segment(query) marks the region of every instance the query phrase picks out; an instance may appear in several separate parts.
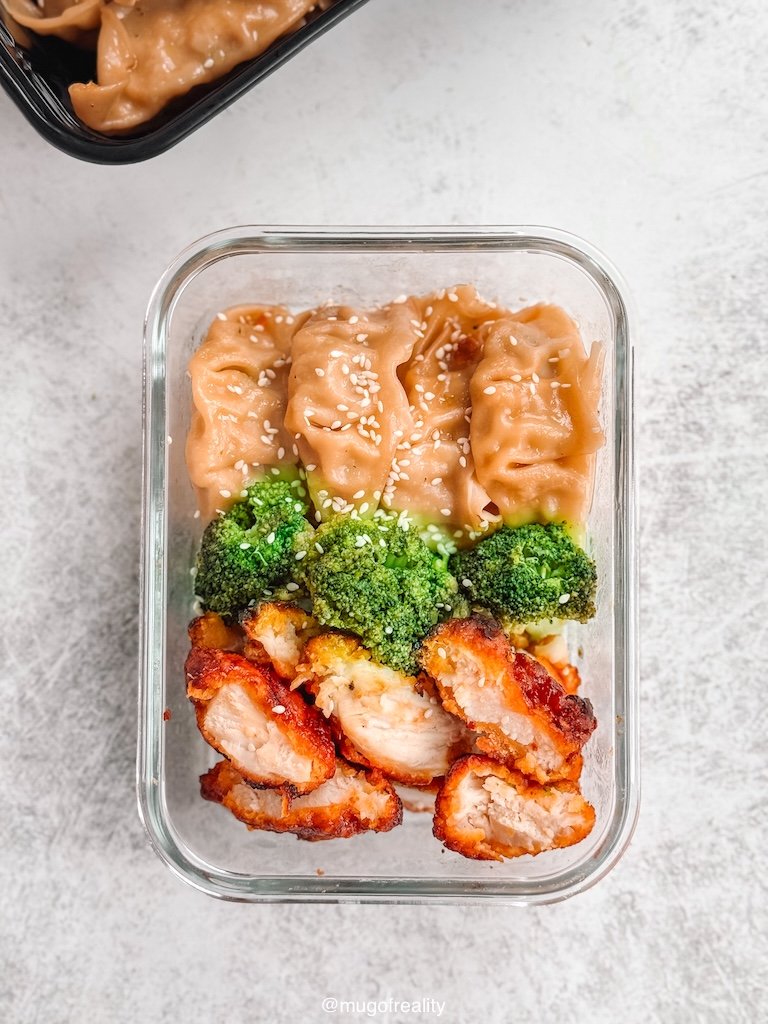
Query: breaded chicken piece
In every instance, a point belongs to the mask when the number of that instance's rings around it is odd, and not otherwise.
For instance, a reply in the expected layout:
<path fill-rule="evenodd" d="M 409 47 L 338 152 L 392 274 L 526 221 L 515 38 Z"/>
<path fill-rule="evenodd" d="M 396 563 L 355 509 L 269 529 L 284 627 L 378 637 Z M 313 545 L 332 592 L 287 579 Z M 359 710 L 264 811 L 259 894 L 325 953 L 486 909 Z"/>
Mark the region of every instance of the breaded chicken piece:
<path fill-rule="evenodd" d="M 191 621 L 187 631 L 193 647 L 210 648 L 232 651 L 240 651 L 243 646 L 243 631 L 237 626 L 228 626 L 218 613 L 208 611 Z"/>
<path fill-rule="evenodd" d="M 580 751 L 597 725 L 590 702 L 574 695 L 569 695 L 535 658 L 513 648 L 495 620 L 474 616 L 467 619 L 450 620 L 436 628 L 423 645 L 421 655 L 424 669 L 436 682 L 443 705 L 449 712 L 460 717 L 477 733 L 476 748 L 509 764 L 540 782 L 579 778 L 582 762 Z"/>
<path fill-rule="evenodd" d="M 504 858 L 538 853 L 575 844 L 587 836 L 594 825 L 595 813 L 591 805 L 585 801 L 574 782 L 564 781 L 543 786 L 485 756 L 469 755 L 454 762 L 437 796 L 433 829 L 433 833 L 447 848 L 472 859 L 500 861 Z"/>
<path fill-rule="evenodd" d="M 307 705 L 298 693 L 293 692 L 268 669 L 255 665 L 240 655 L 212 649 L 192 648 L 186 663 L 188 695 L 195 705 L 198 728 L 208 743 L 228 758 L 249 782 L 266 787 L 288 786 L 292 793 L 302 794 L 311 792 L 332 776 L 336 769 L 335 750 L 328 726 L 319 711 Z"/>
<path fill-rule="evenodd" d="M 280 679 L 292 680 L 307 640 L 320 632 L 320 626 L 314 618 L 297 605 L 282 601 L 263 602 L 242 619 L 242 627 L 247 637 L 244 653 L 250 660 L 262 664 L 271 664 Z"/>
<path fill-rule="evenodd" d="M 200 778 L 202 796 L 228 808 L 233 815 L 252 829 L 292 833 L 301 839 L 313 841 L 336 838 L 347 838 L 365 831 L 389 831 L 402 822 L 402 806 L 391 784 L 380 775 L 355 768 L 338 759 L 333 776 L 308 795 L 291 797 L 281 790 L 256 789 L 248 784 L 232 764 L 225 760 L 218 763 Z"/>
<path fill-rule="evenodd" d="M 424 785 L 445 774 L 455 757 L 469 749 L 465 726 L 445 711 L 435 699 L 420 692 L 416 679 L 372 661 L 371 654 L 353 638 L 338 633 L 325 633 L 308 641 L 294 685 L 302 685 L 315 697 L 315 704 L 343 735 L 340 746 L 345 756 L 379 769 L 393 779 L 407 784 Z"/>

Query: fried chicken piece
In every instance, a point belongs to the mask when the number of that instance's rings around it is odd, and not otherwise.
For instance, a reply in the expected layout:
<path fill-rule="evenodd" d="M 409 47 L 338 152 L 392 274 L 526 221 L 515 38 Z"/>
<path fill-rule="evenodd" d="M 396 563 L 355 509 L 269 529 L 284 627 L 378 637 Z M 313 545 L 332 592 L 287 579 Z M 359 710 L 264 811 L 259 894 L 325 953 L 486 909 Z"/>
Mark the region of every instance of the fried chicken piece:
<path fill-rule="evenodd" d="M 336 838 L 347 838 L 365 831 L 389 831 L 402 822 L 402 805 L 391 784 L 377 773 L 355 768 L 338 759 L 333 776 L 308 795 L 292 797 L 283 790 L 257 789 L 250 785 L 230 762 L 223 760 L 200 777 L 202 797 L 229 808 L 233 815 L 252 829 L 292 833 L 302 839 L 312 841 Z"/>
<path fill-rule="evenodd" d="M 297 605 L 282 601 L 264 602 L 242 619 L 242 627 L 247 637 L 244 653 L 250 660 L 262 664 L 270 664 L 281 679 L 292 680 L 307 640 L 320 632 L 320 626 L 314 618 Z"/>
<path fill-rule="evenodd" d="M 420 692 L 416 679 L 374 662 L 369 652 L 352 637 L 327 632 L 308 641 L 294 685 L 302 685 L 314 696 L 316 705 L 343 736 L 341 748 L 346 756 L 379 769 L 392 779 L 411 785 L 422 785 L 444 775 L 455 757 L 469 749 L 465 725 L 445 711 L 436 700 Z"/>
<path fill-rule="evenodd" d="M 317 788 L 334 774 L 336 767 L 335 750 L 328 726 L 320 713 L 278 679 L 270 669 L 255 665 L 240 655 L 213 649 L 193 648 L 186 661 L 188 695 L 195 705 L 198 728 L 208 743 L 228 758 L 249 782 L 266 787 L 287 786 L 294 794 L 306 794 Z"/>
<path fill-rule="evenodd" d="M 587 836 L 594 825 L 595 815 L 593 807 L 585 801 L 575 783 L 563 781 L 543 786 L 485 756 L 469 755 L 454 762 L 437 796 L 433 833 L 447 848 L 472 859 L 501 861 L 505 857 L 516 857 L 574 845 Z"/>
<path fill-rule="evenodd" d="M 238 626 L 228 626 L 221 617 L 215 612 L 208 611 L 192 620 L 188 627 L 188 634 L 193 647 L 210 648 L 228 651 L 241 651 L 243 644 L 243 632 Z"/>
<path fill-rule="evenodd" d="M 422 646 L 422 665 L 437 684 L 442 702 L 447 711 L 462 718 L 477 735 L 477 749 L 511 765 L 540 782 L 579 778 L 582 762 L 580 751 L 597 725 L 590 702 L 574 695 L 569 695 L 535 658 L 512 647 L 499 625 L 494 620 L 474 616 L 467 619 L 450 620 L 435 629 Z"/>
<path fill-rule="evenodd" d="M 526 632 L 505 631 L 512 645 L 518 650 L 525 650 L 539 661 L 545 668 L 562 686 L 566 693 L 577 693 L 581 683 L 581 677 L 578 668 L 569 661 L 569 653 L 567 641 L 563 633 L 548 635 L 541 638 L 533 638 Z"/>
<path fill-rule="evenodd" d="M 563 688 L 566 694 L 576 694 L 581 684 L 581 678 L 578 668 L 569 662 L 552 662 L 544 654 L 534 653 L 536 660 L 540 662 L 547 671 Z"/>

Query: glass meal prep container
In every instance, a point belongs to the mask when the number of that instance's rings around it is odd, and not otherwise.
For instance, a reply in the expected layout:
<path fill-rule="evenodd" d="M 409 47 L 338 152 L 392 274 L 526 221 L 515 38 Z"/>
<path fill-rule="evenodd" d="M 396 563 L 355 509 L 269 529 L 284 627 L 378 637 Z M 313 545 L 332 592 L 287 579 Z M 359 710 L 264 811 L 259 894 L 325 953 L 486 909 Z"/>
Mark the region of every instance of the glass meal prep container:
<path fill-rule="evenodd" d="M 144 480 L 142 583 L 142 636 L 137 779 L 140 813 L 155 850 L 176 875 L 212 896 L 245 901 L 458 902 L 544 903 L 560 900 L 593 885 L 618 861 L 631 836 L 638 809 L 634 505 L 634 469 L 632 449 L 632 355 L 625 298 L 615 270 L 589 245 L 565 233 L 536 228 L 408 229 L 242 227 L 209 235 L 185 250 L 164 273 L 151 298 L 145 326 Z M 230 814 L 200 797 L 199 776 L 219 757 L 201 738 L 185 690 L 184 662 L 189 648 L 186 626 L 195 613 L 192 568 L 204 524 L 196 515 L 196 495 L 186 473 L 184 446 L 192 409 L 187 364 L 219 309 L 261 301 L 302 310 L 331 298 L 336 302 L 374 307 L 403 292 L 418 294 L 465 282 L 514 309 L 540 300 L 562 305 L 576 320 L 586 344 L 599 339 L 607 348 L 600 407 L 607 442 L 598 454 L 593 502 L 589 520 L 589 543 L 599 574 L 596 617 L 585 625 L 569 624 L 569 646 L 584 681 L 580 693 L 592 701 L 599 725 L 584 750 L 582 790 L 597 812 L 593 833 L 573 847 L 497 863 L 467 860 L 444 849 L 432 835 L 432 814 L 405 813 L 403 824 L 393 832 L 311 843 L 286 835 L 250 830 Z"/>
<path fill-rule="evenodd" d="M 107 135 L 90 129 L 74 115 L 67 88 L 74 82 L 87 82 L 95 75 L 95 54 L 52 36 L 40 36 L 17 24 L 0 6 L 0 83 L 27 119 L 46 140 L 68 154 L 90 162 L 109 164 L 124 164 L 141 161 L 160 154 L 182 140 L 283 64 L 301 49 L 368 0 L 330 0 L 308 15 L 303 25 L 279 38 L 260 55 L 242 63 L 214 82 L 199 86 L 172 102 L 152 120 L 123 135 Z"/>

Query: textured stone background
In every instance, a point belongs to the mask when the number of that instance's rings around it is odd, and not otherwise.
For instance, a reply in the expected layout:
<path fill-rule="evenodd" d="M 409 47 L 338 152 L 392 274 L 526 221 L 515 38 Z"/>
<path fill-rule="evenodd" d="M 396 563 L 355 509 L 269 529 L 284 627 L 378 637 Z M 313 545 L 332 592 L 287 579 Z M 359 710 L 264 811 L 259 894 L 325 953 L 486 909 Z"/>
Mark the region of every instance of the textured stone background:
<path fill-rule="evenodd" d="M 766 641 L 766 447 L 768 156 L 768 12 L 762 0 L 596 0 L 578 5 L 568 0 L 376 0 L 175 151 L 144 165 L 110 169 L 77 163 L 45 146 L 0 95 L 0 336 L 2 340 L 2 723 L 0 1020 L 16 1022 L 270 1022 L 322 1021 L 321 998 L 433 998 L 446 1002 L 442 1020 L 558 1024 L 753 1023 L 766 1018 L 765 753 L 764 649 Z M 619 867 L 593 890 L 562 905 L 537 910 L 370 907 L 253 907 L 216 903 L 176 882 L 148 848 L 135 811 L 134 774 L 140 459 L 140 334 L 148 292 L 167 261 L 192 238 L 232 222 L 549 223 L 583 235 L 607 251 L 631 282 L 637 313 L 639 454 L 641 463 L 643 808 L 634 842 Z"/>

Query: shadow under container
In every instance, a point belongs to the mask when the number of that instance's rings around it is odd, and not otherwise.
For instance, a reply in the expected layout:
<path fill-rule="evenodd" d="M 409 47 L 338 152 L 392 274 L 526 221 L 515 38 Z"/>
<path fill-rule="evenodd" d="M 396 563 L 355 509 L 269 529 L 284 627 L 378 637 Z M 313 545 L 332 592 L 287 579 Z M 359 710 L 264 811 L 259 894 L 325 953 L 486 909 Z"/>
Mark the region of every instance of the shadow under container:
<path fill-rule="evenodd" d="M 154 848 L 175 874 L 210 896 L 245 901 L 540 904 L 561 900 L 594 884 L 618 861 L 631 836 L 638 809 L 634 499 L 632 439 L 632 359 L 625 297 L 617 273 L 593 247 L 563 232 L 534 228 L 317 229 L 240 227 L 210 235 L 185 250 L 166 271 L 151 298 L 145 328 L 145 401 L 141 675 L 139 709 L 138 786 L 140 813 Z M 590 548 L 599 568 L 597 615 L 588 624 L 569 624 L 569 644 L 584 681 L 581 693 L 592 701 L 599 725 L 586 747 L 581 788 L 596 810 L 596 825 L 587 839 L 570 848 L 498 863 L 467 860 L 444 849 L 431 835 L 432 815 L 405 813 L 403 825 L 391 832 L 313 843 L 247 828 L 226 811 L 201 799 L 198 778 L 219 756 L 201 740 L 185 691 L 184 662 L 189 647 L 186 627 L 194 613 L 192 568 L 204 524 L 195 518 L 196 497 L 187 476 L 183 448 L 192 410 L 187 364 L 218 310 L 241 304 L 270 303 L 302 310 L 328 300 L 366 307 L 382 304 L 402 293 L 419 294 L 464 282 L 514 309 L 540 300 L 562 305 L 577 321 L 586 345 L 598 339 L 607 349 L 600 405 L 607 442 L 598 454 L 593 502 L 588 525 Z"/>

